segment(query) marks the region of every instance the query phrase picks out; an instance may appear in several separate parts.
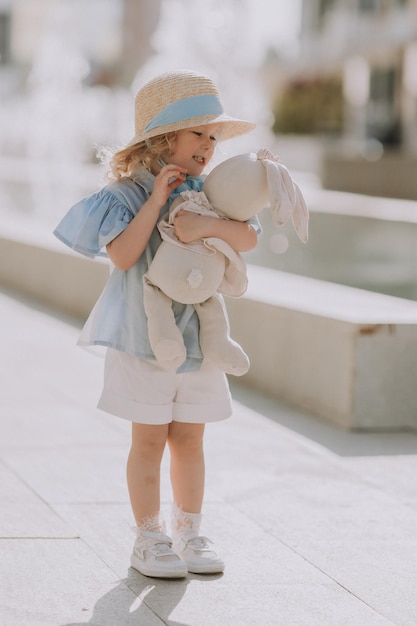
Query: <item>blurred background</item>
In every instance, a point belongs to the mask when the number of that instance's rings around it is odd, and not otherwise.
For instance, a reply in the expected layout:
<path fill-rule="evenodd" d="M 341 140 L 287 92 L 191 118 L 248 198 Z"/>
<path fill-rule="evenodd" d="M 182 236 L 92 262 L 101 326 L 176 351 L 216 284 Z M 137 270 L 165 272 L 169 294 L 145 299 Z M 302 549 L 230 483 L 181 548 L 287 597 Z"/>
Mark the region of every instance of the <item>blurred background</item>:
<path fill-rule="evenodd" d="M 133 135 L 133 97 L 140 84 L 161 71 L 183 67 L 205 72 L 217 82 L 227 111 L 258 123 L 256 132 L 220 146 L 216 162 L 240 151 L 254 151 L 264 146 L 278 153 L 304 191 L 311 213 L 310 244 L 301 246 L 286 227 L 277 234 L 266 211 L 262 218 L 265 234 L 255 251 L 246 256 L 251 263 L 415 300 L 417 296 L 417 0 L 125 0 L 0 0 L 0 227 L 4 232 L 19 229 L 50 232 L 63 214 L 78 199 L 103 184 L 103 171 L 96 158 L 97 147 L 124 145 Z"/>

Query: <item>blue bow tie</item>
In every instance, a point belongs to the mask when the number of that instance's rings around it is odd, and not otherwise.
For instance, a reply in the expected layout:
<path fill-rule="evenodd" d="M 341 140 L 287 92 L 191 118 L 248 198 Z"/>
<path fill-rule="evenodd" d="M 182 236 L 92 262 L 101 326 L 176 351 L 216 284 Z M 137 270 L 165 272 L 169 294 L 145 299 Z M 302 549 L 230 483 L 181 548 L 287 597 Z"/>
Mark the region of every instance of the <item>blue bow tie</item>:
<path fill-rule="evenodd" d="M 201 191 L 203 185 L 204 179 L 203 177 L 195 176 L 187 176 L 185 182 L 179 186 L 172 192 L 170 196 L 170 200 L 173 200 L 181 194 L 182 192 L 191 190 L 194 191 Z"/>

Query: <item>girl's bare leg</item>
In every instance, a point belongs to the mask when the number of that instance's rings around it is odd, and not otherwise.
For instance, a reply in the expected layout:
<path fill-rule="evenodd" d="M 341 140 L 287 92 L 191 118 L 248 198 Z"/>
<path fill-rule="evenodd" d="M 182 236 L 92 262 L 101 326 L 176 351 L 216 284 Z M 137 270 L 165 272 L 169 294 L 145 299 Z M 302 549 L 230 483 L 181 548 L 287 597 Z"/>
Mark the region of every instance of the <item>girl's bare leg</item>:
<path fill-rule="evenodd" d="M 174 422 L 169 426 L 168 442 L 171 453 L 171 476 L 174 498 L 172 521 L 172 535 L 175 551 L 185 563 L 189 572 L 203 574 L 212 574 L 222 572 L 224 568 L 224 563 L 214 550 L 211 541 L 199 534 L 202 517 L 201 512 L 204 490 L 205 471 L 203 445 L 204 424 L 190 424 Z"/>
<path fill-rule="evenodd" d="M 200 513 L 204 494 L 205 470 L 204 453 L 203 448 L 204 424 L 197 424 L 174 422 L 169 424 L 168 441 L 171 457 L 171 481 L 175 503 L 183 510 L 192 513 Z"/>
<path fill-rule="evenodd" d="M 160 508 L 160 466 L 167 439 L 169 425 L 157 425 L 159 426 L 132 423 L 132 442 L 127 464 L 127 481 L 132 509 L 137 525 L 142 526 L 151 519 L 158 519 Z"/>
<path fill-rule="evenodd" d="M 170 538 L 166 536 L 164 524 L 160 516 L 160 465 L 168 434 L 168 425 L 154 426 L 133 423 L 132 428 L 132 443 L 127 466 L 127 478 L 132 508 L 137 524 L 136 532 L 137 536 L 131 558 L 131 565 L 143 575 L 161 578 L 182 578 L 186 576 L 188 571 L 186 564 L 172 549 L 172 543 Z"/>

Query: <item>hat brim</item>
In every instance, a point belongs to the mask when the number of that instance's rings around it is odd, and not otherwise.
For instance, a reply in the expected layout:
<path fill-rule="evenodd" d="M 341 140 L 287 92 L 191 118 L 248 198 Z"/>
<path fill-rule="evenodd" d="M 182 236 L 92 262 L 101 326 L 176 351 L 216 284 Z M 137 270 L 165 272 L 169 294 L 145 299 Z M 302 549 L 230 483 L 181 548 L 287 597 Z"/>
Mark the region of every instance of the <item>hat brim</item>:
<path fill-rule="evenodd" d="M 255 123 L 231 117 L 224 113 L 220 115 L 203 115 L 174 122 L 156 127 L 145 133 L 135 135 L 131 141 L 126 145 L 129 146 L 139 143 L 156 136 L 179 130 L 210 124 L 218 124 L 222 127 L 218 141 L 222 141 L 234 138 L 249 132 L 256 127 Z"/>

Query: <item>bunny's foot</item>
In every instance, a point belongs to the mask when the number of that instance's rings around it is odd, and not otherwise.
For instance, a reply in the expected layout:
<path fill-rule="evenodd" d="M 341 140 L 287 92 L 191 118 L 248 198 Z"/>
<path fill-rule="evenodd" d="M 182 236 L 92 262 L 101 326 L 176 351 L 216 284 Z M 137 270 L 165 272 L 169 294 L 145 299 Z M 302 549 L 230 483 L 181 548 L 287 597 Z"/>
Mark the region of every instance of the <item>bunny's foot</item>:
<path fill-rule="evenodd" d="M 229 337 L 221 344 L 217 341 L 210 344 L 210 342 L 203 342 L 202 349 L 204 355 L 214 366 L 228 374 L 239 376 L 246 374 L 249 369 L 250 363 L 248 357 L 239 344 L 234 341 Z"/>
<path fill-rule="evenodd" d="M 216 294 L 204 302 L 195 306 L 200 322 L 200 345 L 203 355 L 215 366 L 226 373 L 238 376 L 244 375 L 249 370 L 249 358 L 239 344 L 230 337 L 229 326 L 227 314 L 223 300 L 218 294 Z"/>

